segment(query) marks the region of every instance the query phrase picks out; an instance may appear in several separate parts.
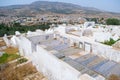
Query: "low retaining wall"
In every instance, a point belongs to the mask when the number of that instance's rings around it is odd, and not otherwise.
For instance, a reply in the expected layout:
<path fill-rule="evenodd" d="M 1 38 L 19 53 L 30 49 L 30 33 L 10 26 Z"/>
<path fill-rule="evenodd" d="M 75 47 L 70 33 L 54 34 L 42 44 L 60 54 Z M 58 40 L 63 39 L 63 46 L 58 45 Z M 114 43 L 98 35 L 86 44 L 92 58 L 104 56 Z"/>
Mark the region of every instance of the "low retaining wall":
<path fill-rule="evenodd" d="M 92 52 L 97 55 L 100 56 L 101 56 L 110 60 L 112 60 L 116 62 L 120 62 L 120 51 L 114 49 L 110 46 L 102 45 L 97 45 L 93 44 L 92 47 Z"/>

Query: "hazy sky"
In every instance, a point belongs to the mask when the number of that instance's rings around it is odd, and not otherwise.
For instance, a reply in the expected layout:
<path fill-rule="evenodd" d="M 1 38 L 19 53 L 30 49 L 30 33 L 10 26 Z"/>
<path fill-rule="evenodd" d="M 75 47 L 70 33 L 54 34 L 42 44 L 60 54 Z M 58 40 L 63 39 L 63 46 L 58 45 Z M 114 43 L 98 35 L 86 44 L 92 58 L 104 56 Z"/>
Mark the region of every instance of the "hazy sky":
<path fill-rule="evenodd" d="M 119 12 L 120 14 L 120 0 L 46 0 L 47 1 L 55 1 L 64 2 L 76 4 L 87 7 L 93 7 L 103 10 L 114 12 Z M 37 0 L 0 0 L 0 6 L 14 5 L 17 4 L 29 4 L 35 1 L 39 1 Z M 44 1 L 45 1 L 45 0 L 41 0 Z"/>

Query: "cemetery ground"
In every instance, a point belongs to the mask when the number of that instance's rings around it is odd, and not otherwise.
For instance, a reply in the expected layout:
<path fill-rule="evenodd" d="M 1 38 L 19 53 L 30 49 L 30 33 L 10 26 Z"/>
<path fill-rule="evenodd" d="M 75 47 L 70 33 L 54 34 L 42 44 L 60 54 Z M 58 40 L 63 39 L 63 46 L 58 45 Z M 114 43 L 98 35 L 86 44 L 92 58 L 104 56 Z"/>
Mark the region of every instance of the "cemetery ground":
<path fill-rule="evenodd" d="M 17 65 L 15 64 L 5 64 L 7 65 L 6 68 L 0 71 L 0 80 L 44 80 L 42 79 L 47 80 L 42 74 L 38 72 L 34 66 L 29 62 L 30 63 L 23 64 L 25 65 L 14 67 Z"/>
<path fill-rule="evenodd" d="M 9 47 L 7 48 L 4 50 L 3 49 L 3 54 L 0 58 L 0 64 L 3 64 L 16 59 L 21 57 L 20 56 L 18 53 L 18 49 L 17 48 Z"/>

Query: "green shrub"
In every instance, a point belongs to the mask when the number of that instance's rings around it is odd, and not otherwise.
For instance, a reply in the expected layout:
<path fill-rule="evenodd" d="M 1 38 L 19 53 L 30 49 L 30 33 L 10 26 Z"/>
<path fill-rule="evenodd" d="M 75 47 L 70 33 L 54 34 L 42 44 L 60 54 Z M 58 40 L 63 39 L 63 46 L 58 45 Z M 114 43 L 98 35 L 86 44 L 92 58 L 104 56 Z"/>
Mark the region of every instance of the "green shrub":
<path fill-rule="evenodd" d="M 25 58 L 22 58 L 18 60 L 17 63 L 19 64 L 29 61 Z"/>
<path fill-rule="evenodd" d="M 11 61 L 20 57 L 20 55 L 16 54 L 12 54 L 4 53 L 0 58 L 0 64 L 3 64 L 7 62 Z"/>
<path fill-rule="evenodd" d="M 103 44 L 110 45 L 110 46 L 117 42 L 119 39 L 117 40 L 116 41 L 111 38 L 110 39 L 109 41 L 102 42 Z"/>

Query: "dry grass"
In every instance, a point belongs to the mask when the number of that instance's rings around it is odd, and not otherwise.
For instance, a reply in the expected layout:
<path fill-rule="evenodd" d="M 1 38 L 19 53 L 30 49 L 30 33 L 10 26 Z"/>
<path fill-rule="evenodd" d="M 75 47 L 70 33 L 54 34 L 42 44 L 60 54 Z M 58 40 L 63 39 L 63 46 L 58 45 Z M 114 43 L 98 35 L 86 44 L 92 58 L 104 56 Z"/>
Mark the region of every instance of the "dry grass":
<path fill-rule="evenodd" d="M 24 77 L 29 75 L 32 74 L 36 73 L 37 71 L 35 67 L 30 63 L 26 64 L 22 66 L 15 68 L 13 67 L 17 66 L 15 64 L 13 65 L 8 64 L 10 65 L 2 71 L 0 73 L 0 80 L 3 80 L 1 79 L 6 80 L 24 80 Z"/>
<path fill-rule="evenodd" d="M 107 79 L 110 80 L 120 80 L 120 77 L 119 76 L 112 74 L 114 75 L 109 75 L 111 76 Z"/>
<path fill-rule="evenodd" d="M 5 49 L 4 52 L 10 54 L 16 54 L 18 52 L 18 48 L 10 47 L 9 47 Z"/>
<path fill-rule="evenodd" d="M 38 72 L 33 74 L 32 74 L 25 77 L 24 80 L 49 80 L 40 73 Z"/>
<path fill-rule="evenodd" d="M 5 46 L 6 45 L 4 41 L 0 41 L 0 47 Z"/>

